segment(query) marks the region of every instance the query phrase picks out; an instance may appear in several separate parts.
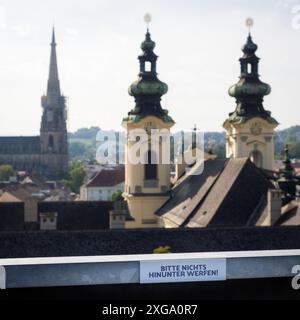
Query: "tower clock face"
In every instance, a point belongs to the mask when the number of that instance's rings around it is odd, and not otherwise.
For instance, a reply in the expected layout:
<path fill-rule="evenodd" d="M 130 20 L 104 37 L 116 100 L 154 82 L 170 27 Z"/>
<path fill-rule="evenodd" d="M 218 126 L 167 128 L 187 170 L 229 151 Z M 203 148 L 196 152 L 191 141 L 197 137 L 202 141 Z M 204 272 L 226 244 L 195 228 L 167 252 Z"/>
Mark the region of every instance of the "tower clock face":
<path fill-rule="evenodd" d="M 260 135 L 262 132 L 262 128 L 260 124 L 258 123 L 253 123 L 250 128 L 250 132 L 254 135 Z"/>

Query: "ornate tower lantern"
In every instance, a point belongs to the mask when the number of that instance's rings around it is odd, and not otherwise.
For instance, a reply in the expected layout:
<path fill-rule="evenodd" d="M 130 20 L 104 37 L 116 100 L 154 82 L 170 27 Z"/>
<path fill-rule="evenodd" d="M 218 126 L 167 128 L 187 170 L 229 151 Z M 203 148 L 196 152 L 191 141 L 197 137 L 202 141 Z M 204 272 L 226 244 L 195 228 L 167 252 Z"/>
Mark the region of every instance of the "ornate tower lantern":
<path fill-rule="evenodd" d="M 249 29 L 249 32 L 246 43 L 242 48 L 243 56 L 239 59 L 241 67 L 240 79 L 237 83 L 229 88 L 229 95 L 236 99 L 236 107 L 234 112 L 230 113 L 228 118 L 223 125 L 227 132 L 227 142 L 226 149 L 227 157 L 249 157 L 259 167 L 271 170 L 273 169 L 274 155 L 274 129 L 278 126 L 278 122 L 271 116 L 271 112 L 264 109 L 263 104 L 264 96 L 268 95 L 271 91 L 271 87 L 260 80 L 258 71 L 259 63 L 259 59 L 256 55 L 257 45 L 253 42 L 251 34 Z M 247 26 L 251 28 L 253 24 L 253 20 L 249 17 L 246 22 Z"/>
<path fill-rule="evenodd" d="M 166 163 L 162 161 L 162 157 L 163 139 L 158 142 L 158 148 L 154 148 L 152 144 L 153 130 L 163 130 L 168 137 L 170 129 L 174 124 L 172 118 L 168 115 L 168 111 L 162 108 L 161 103 L 161 97 L 168 92 L 168 85 L 159 80 L 157 76 L 157 55 L 154 53 L 155 43 L 152 39 L 148 27 L 145 38 L 141 45 L 142 54 L 138 57 L 140 68 L 137 80 L 131 84 L 128 90 L 129 94 L 135 98 L 135 107 L 129 112 L 127 117 L 123 119 L 122 125 L 126 129 L 127 137 L 125 152 L 125 189 L 124 196 L 128 204 L 129 210 L 134 220 L 126 223 L 126 228 L 143 227 L 153 227 L 158 226 L 158 220 L 155 211 L 169 198 L 170 184 L 170 163 Z M 131 159 L 136 151 L 133 147 L 137 141 L 134 137 L 134 132 L 142 129 L 145 134 L 144 148 L 139 151 L 139 159 L 144 160 L 137 163 L 132 163 Z M 146 15 L 145 20 L 148 25 L 151 19 L 150 15 Z"/>

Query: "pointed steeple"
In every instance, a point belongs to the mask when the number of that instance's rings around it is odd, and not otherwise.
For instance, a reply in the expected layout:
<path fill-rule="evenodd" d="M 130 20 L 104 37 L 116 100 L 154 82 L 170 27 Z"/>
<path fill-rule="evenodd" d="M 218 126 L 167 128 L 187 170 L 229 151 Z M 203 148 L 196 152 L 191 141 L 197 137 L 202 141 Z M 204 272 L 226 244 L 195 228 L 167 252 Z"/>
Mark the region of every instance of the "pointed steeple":
<path fill-rule="evenodd" d="M 47 90 L 47 96 L 53 98 L 51 97 L 56 98 L 60 97 L 61 93 L 60 92 L 60 86 L 58 74 L 57 59 L 56 52 L 55 31 L 54 26 L 52 32 L 51 52 L 50 59 L 49 74 Z"/>

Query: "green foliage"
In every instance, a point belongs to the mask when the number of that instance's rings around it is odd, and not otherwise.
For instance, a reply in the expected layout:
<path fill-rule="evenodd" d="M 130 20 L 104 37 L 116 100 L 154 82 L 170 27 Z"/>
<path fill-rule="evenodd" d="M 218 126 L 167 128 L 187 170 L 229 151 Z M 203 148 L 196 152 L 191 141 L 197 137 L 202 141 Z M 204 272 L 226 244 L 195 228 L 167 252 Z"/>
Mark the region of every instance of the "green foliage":
<path fill-rule="evenodd" d="M 122 191 L 121 190 L 117 190 L 119 191 L 113 193 L 112 196 L 112 201 L 114 202 L 119 201 L 123 201 L 124 199 L 122 195 Z"/>
<path fill-rule="evenodd" d="M 156 248 L 153 251 L 153 253 L 160 254 L 167 253 L 171 253 L 171 247 L 169 246 L 160 246 Z"/>
<path fill-rule="evenodd" d="M 84 143 L 76 141 L 70 141 L 69 146 L 69 155 L 71 159 L 77 158 L 81 158 L 84 154 L 85 155 L 88 149 L 88 147 Z"/>
<path fill-rule="evenodd" d="M 289 146 L 290 150 L 290 154 L 291 158 L 295 158 L 300 159 L 300 141 L 298 141 Z"/>
<path fill-rule="evenodd" d="M 293 126 L 287 129 L 277 131 L 275 138 L 275 150 L 276 158 L 282 159 L 284 156 L 284 149 L 287 144 L 289 146 L 290 156 L 291 158 L 295 158 L 300 159 L 300 127 L 298 124 L 297 126 Z"/>
<path fill-rule="evenodd" d="M 78 161 L 71 161 L 69 168 L 68 177 L 68 178 L 62 181 L 62 182 L 72 190 L 72 192 L 78 193 L 79 192 L 82 185 L 83 184 L 86 173 L 84 166 Z"/>
<path fill-rule="evenodd" d="M 73 133 L 69 133 L 69 137 L 73 139 L 84 139 L 95 140 L 97 134 L 100 129 L 101 128 L 97 127 L 93 126 L 94 127 L 86 128 L 81 128 L 77 130 L 77 131 Z"/>
<path fill-rule="evenodd" d="M 225 144 L 216 144 L 218 145 L 214 145 L 212 149 L 212 153 L 216 155 L 220 159 L 225 159 L 226 157 L 226 155 Z"/>
<path fill-rule="evenodd" d="M 9 178 L 15 176 L 15 174 L 16 174 L 11 165 L 1 165 L 0 168 L 0 180 L 3 181 L 9 180 Z"/>
<path fill-rule="evenodd" d="M 71 160 L 81 160 L 85 159 L 94 160 L 96 153 L 96 136 L 100 128 L 95 126 L 88 128 L 82 128 L 73 133 L 69 133 L 69 154 Z M 300 124 L 286 129 L 276 131 L 275 138 L 275 159 L 282 159 L 284 155 L 284 149 L 286 144 L 289 145 L 291 157 L 300 159 Z M 225 132 L 206 132 L 204 135 L 204 148 L 206 152 L 211 151 L 220 158 L 225 158 Z M 174 153 L 173 146 L 171 143 L 171 159 L 173 159 Z"/>

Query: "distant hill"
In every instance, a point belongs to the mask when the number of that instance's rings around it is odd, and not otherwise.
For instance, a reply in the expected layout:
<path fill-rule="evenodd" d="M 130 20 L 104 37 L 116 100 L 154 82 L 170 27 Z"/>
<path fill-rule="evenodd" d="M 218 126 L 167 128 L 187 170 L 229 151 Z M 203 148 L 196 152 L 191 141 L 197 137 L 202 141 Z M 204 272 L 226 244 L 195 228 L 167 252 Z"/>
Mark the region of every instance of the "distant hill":
<path fill-rule="evenodd" d="M 96 135 L 100 128 L 95 126 L 88 128 L 81 128 L 73 133 L 68 133 L 69 141 L 69 153 L 71 159 L 88 159 L 92 160 L 95 158 L 96 150 Z M 276 131 L 275 142 L 275 154 L 278 159 L 283 158 L 285 145 L 289 145 L 290 153 L 291 157 L 300 159 L 300 124 L 286 129 Z M 226 137 L 225 132 L 205 132 L 204 137 L 205 151 L 211 151 L 216 154 L 221 158 L 225 158 L 225 147 Z"/>
<path fill-rule="evenodd" d="M 86 128 L 81 128 L 79 129 L 73 133 L 68 133 L 68 137 L 71 139 L 84 139 L 95 140 L 96 135 L 100 129 L 99 127 L 93 126 L 94 127 Z"/>

